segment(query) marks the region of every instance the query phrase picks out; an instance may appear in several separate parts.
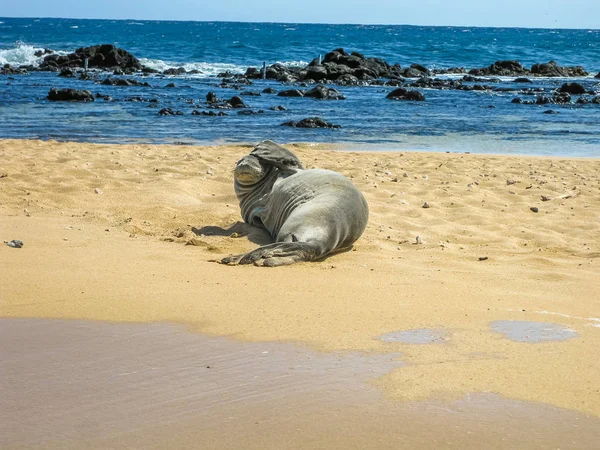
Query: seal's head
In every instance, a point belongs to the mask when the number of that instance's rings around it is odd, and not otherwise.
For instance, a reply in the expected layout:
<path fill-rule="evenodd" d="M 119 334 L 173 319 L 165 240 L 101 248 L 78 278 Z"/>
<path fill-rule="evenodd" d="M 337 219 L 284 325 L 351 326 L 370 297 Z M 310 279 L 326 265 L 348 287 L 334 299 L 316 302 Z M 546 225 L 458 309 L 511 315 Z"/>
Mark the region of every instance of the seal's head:
<path fill-rule="evenodd" d="M 234 171 L 234 175 L 237 182 L 242 185 L 250 185 L 255 184 L 261 180 L 265 176 L 267 171 L 258 158 L 252 155 L 246 155 L 238 161 Z"/>

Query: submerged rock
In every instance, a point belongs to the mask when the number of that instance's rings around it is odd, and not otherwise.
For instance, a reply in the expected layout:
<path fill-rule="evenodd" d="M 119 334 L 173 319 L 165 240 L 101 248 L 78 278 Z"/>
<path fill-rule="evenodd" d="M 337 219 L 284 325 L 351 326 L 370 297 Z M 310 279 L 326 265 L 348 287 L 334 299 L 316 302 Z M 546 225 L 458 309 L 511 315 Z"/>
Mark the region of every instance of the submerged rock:
<path fill-rule="evenodd" d="M 288 126 L 298 128 L 341 128 L 341 126 L 330 123 L 321 118 L 317 117 L 310 117 L 297 121 L 290 121 L 282 123 L 281 126 Z"/>
<path fill-rule="evenodd" d="M 403 88 L 398 88 L 389 93 L 386 98 L 394 100 L 400 100 L 421 101 L 425 101 L 425 96 L 420 92 L 416 90 L 410 90 Z"/>
<path fill-rule="evenodd" d="M 51 88 L 48 94 L 47 98 L 52 101 L 70 101 L 93 102 L 94 98 L 93 93 L 88 90 L 78 90 L 69 88 L 63 89 Z"/>
<path fill-rule="evenodd" d="M 325 86 L 321 85 L 317 85 L 317 86 L 309 90 L 304 93 L 304 97 L 309 97 L 318 99 L 329 100 L 344 100 L 347 98 L 337 90 L 333 88 L 329 88 Z"/>
<path fill-rule="evenodd" d="M 585 94 L 586 90 L 584 86 L 579 83 L 574 82 L 572 83 L 564 83 L 558 90 L 558 92 L 564 93 L 575 94 Z"/>

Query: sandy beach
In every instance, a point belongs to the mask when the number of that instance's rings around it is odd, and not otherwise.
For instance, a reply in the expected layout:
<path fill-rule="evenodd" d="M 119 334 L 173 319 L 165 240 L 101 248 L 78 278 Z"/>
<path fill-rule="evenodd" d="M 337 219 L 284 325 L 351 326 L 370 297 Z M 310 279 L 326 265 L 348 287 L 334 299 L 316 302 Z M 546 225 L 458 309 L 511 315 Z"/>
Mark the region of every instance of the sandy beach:
<path fill-rule="evenodd" d="M 596 357 L 600 343 L 600 159 L 474 155 L 461 153 L 349 152 L 336 145 L 288 145 L 307 166 L 335 170 L 351 178 L 368 199 L 371 222 L 353 250 L 318 262 L 275 268 L 249 266 L 229 267 L 214 262 L 225 256 L 249 250 L 269 241 L 265 234 L 242 224 L 233 188 L 232 170 L 236 161 L 251 150 L 251 146 L 102 145 L 2 139 L 0 143 L 0 241 L 23 240 L 23 249 L 0 244 L 0 326 L 9 337 L 5 320 L 52 319 L 133 324 L 177 324 L 193 334 L 240 343 L 299 346 L 316 355 L 385 355 L 395 363 L 364 377 L 360 385 L 369 390 L 369 401 L 339 410 L 339 421 L 319 422 L 319 439 L 290 442 L 289 448 L 321 448 L 345 441 L 332 439 L 326 428 L 345 423 L 350 437 L 355 423 L 362 423 L 364 441 L 348 439 L 345 448 L 370 442 L 373 448 L 385 448 L 392 443 L 371 439 L 391 430 L 381 425 L 394 423 L 393 410 L 427 427 L 426 417 L 414 412 L 418 405 L 454 405 L 474 396 L 494 397 L 495 406 L 463 417 L 485 436 L 486 448 L 510 448 L 517 441 L 525 448 L 548 448 L 559 441 L 560 423 L 580 423 L 576 441 L 561 442 L 561 448 L 591 448 L 600 436 L 600 360 Z M 451 431 L 461 418 L 460 409 L 434 420 L 450 448 L 477 448 L 482 443 Z M 182 428 L 195 423 L 193 416 L 154 427 L 173 448 L 187 447 Z M 252 434 L 255 444 L 246 448 L 278 448 L 277 430 L 291 437 L 297 427 L 283 422 L 266 432 Z M 404 432 L 406 448 L 432 448 L 434 440 L 416 440 L 423 427 L 414 425 Z M 530 324 L 545 323 L 564 334 L 538 336 Z M 532 420 L 507 423 L 490 417 L 515 415 L 513 408 Z M 297 420 L 304 423 L 325 414 L 315 405 Z M 523 433 L 504 443 L 499 438 L 510 425 Z M 394 333 L 416 329 L 417 342 L 395 338 Z M 538 428 L 548 431 L 538 442 L 526 431 Z M 526 327 L 517 339 L 500 330 Z M 62 447 L 58 441 L 38 441 L 40 448 Z M 93 448 L 99 440 L 79 441 L 70 436 L 70 447 L 82 442 Z M 137 440 L 116 434 L 110 445 Z M 478 414 L 491 419 L 476 427 Z M 13 448 L 36 447 L 13 441 Z M 17 361 L 10 375 L 18 379 Z M 287 414 L 301 413 L 286 405 Z M 6 382 L 1 390 L 15 390 Z M 205 432 L 218 442 L 216 432 Z M 237 441 L 221 447 L 236 448 Z M 171 431 L 178 439 L 166 439 Z"/>

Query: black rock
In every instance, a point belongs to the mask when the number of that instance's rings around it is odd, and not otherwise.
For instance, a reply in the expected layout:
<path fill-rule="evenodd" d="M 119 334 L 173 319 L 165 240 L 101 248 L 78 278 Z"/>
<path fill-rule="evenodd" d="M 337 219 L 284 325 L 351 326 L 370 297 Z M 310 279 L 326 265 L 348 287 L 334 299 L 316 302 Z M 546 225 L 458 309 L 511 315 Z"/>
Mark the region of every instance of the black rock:
<path fill-rule="evenodd" d="M 270 110 L 277 111 L 284 111 L 288 109 L 284 106 L 280 105 L 276 106 L 274 106 L 269 108 Z"/>
<path fill-rule="evenodd" d="M 522 66 L 520 62 L 512 60 L 505 60 L 501 61 L 497 61 L 491 65 L 486 68 L 475 69 L 471 69 L 468 73 L 472 75 L 481 76 L 487 76 L 491 75 L 500 76 L 517 76 L 528 73 L 527 69 Z"/>
<path fill-rule="evenodd" d="M 70 101 L 93 102 L 95 98 L 89 90 L 78 90 L 69 88 L 63 89 L 52 88 L 49 92 L 47 98 L 52 101 Z"/>
<path fill-rule="evenodd" d="M 398 88 L 389 93 L 385 98 L 396 100 L 425 101 L 425 97 L 421 92 L 414 90 L 408 90 L 404 88 Z"/>
<path fill-rule="evenodd" d="M 539 95 L 541 96 L 537 96 L 535 103 L 539 105 L 552 104 L 554 103 L 553 99 L 549 97 L 544 95 Z"/>
<path fill-rule="evenodd" d="M 236 108 L 246 108 L 248 107 L 243 101 L 241 97 L 237 96 L 234 96 L 227 102 L 231 107 Z"/>
<path fill-rule="evenodd" d="M 341 125 L 335 125 L 322 119 L 318 117 L 310 117 L 297 121 L 290 121 L 282 123 L 281 126 L 287 126 L 299 128 L 341 128 Z"/>
<path fill-rule="evenodd" d="M 141 82 L 134 79 L 130 79 L 118 78 L 108 77 L 99 84 L 113 86 L 135 86 L 150 87 L 150 84 L 147 82 Z"/>
<path fill-rule="evenodd" d="M 206 96 L 206 102 L 209 103 L 215 103 L 219 102 L 219 99 L 218 99 L 216 94 L 212 91 L 210 91 Z"/>
<path fill-rule="evenodd" d="M 304 77 L 305 80 L 310 79 L 317 81 L 325 80 L 328 76 L 327 69 L 322 65 L 317 65 L 315 66 L 311 66 L 307 67 L 305 76 Z"/>
<path fill-rule="evenodd" d="M 277 92 L 277 90 L 271 87 L 267 88 L 265 88 L 262 92 L 266 94 L 276 94 Z"/>
<path fill-rule="evenodd" d="M 600 72 L 597 74 L 596 74 L 594 78 L 599 79 L 600 79 Z"/>
<path fill-rule="evenodd" d="M 565 92 L 558 92 L 560 93 L 555 93 L 553 97 L 553 101 L 558 104 L 567 104 L 571 102 L 571 97 L 569 93 Z"/>
<path fill-rule="evenodd" d="M 289 89 L 291 90 L 287 90 L 281 91 L 277 94 L 278 96 L 287 97 L 303 97 L 305 92 L 297 89 Z"/>
<path fill-rule="evenodd" d="M 564 83 L 558 90 L 558 92 L 564 93 L 575 94 L 585 94 L 586 90 L 584 86 L 579 83 L 572 82 L 574 83 Z"/>
<path fill-rule="evenodd" d="M 546 110 L 542 113 L 545 114 L 561 114 L 557 111 L 551 110 Z"/>
<path fill-rule="evenodd" d="M 96 93 L 95 96 L 95 98 L 99 98 L 104 100 L 107 101 L 111 101 L 112 99 L 113 98 L 108 95 L 100 93 Z"/>
<path fill-rule="evenodd" d="M 63 77 L 69 78 L 73 78 L 75 75 L 72 69 L 68 68 L 65 68 L 60 72 L 58 76 Z"/>
<path fill-rule="evenodd" d="M 523 77 L 519 77 L 514 80 L 515 83 L 532 83 L 532 82 L 529 78 Z"/>
<path fill-rule="evenodd" d="M 517 98 L 513 98 L 511 102 L 512 103 L 518 104 L 522 104 L 523 102 L 521 98 L 515 97 Z"/>
<path fill-rule="evenodd" d="M 256 111 L 252 110 L 243 110 L 236 113 L 239 115 L 250 115 L 263 114 L 264 112 L 264 110 L 260 110 Z"/>
<path fill-rule="evenodd" d="M 5 64 L 0 70 L 0 75 L 28 75 L 28 70 L 24 68 L 17 68 L 13 67 L 9 64 Z"/>
<path fill-rule="evenodd" d="M 169 84 L 165 85 L 165 88 L 176 88 L 176 84 L 174 83 L 167 83 Z"/>
<path fill-rule="evenodd" d="M 174 111 L 170 108 L 164 108 L 160 110 L 158 114 L 164 116 L 168 116 L 181 115 L 185 114 L 181 111 Z"/>
<path fill-rule="evenodd" d="M 581 77 L 589 75 L 581 66 L 569 67 L 564 67 L 560 66 L 554 61 L 549 61 L 548 63 L 538 64 L 534 64 L 531 69 L 532 73 L 538 76 L 553 77 Z"/>
<path fill-rule="evenodd" d="M 113 70 L 119 67 L 122 69 L 141 70 L 143 66 L 132 54 L 111 44 L 105 44 L 77 49 L 75 52 L 68 55 L 61 55 L 51 54 L 46 56 L 40 66 L 40 70 L 54 70 L 59 67 L 76 67 L 83 68 L 85 60 L 87 60 L 89 68 L 109 69 Z"/>
<path fill-rule="evenodd" d="M 45 49 L 43 50 L 39 50 L 35 52 L 34 51 L 34 56 L 39 57 L 49 54 L 55 53 L 54 52 L 54 51 L 49 49 Z"/>
<path fill-rule="evenodd" d="M 180 68 L 173 68 L 167 69 L 162 72 L 165 75 L 176 75 L 174 76 L 185 74 L 186 72 L 186 70 L 182 67 L 178 67 Z"/>
<path fill-rule="evenodd" d="M 342 75 L 336 79 L 336 84 L 340 85 L 341 86 L 358 86 L 365 83 L 361 81 L 355 76 L 351 74 L 345 74 L 343 75 Z"/>
<path fill-rule="evenodd" d="M 346 100 L 345 96 L 334 88 L 329 88 L 325 86 L 321 85 L 317 85 L 312 89 L 309 90 L 304 93 L 304 97 L 309 97 L 318 99 L 329 100 Z"/>

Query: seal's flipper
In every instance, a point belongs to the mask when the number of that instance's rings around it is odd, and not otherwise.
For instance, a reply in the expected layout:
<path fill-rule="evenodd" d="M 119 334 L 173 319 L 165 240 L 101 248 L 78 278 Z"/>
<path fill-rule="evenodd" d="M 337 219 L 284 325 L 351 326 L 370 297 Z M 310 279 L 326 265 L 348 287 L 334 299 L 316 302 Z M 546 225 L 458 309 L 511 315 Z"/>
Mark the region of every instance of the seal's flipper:
<path fill-rule="evenodd" d="M 259 143 L 250 154 L 255 157 L 264 162 L 271 164 L 281 170 L 286 171 L 295 171 L 303 168 L 303 167 L 300 161 L 292 152 L 270 140 L 266 140 Z"/>
<path fill-rule="evenodd" d="M 279 242 L 260 247 L 246 254 L 230 256 L 222 259 L 221 263 L 229 265 L 248 264 L 253 264 L 261 266 L 274 266 L 287 265 L 302 261 L 311 261 L 319 258 L 323 256 L 324 252 L 320 245 L 312 242 Z"/>

